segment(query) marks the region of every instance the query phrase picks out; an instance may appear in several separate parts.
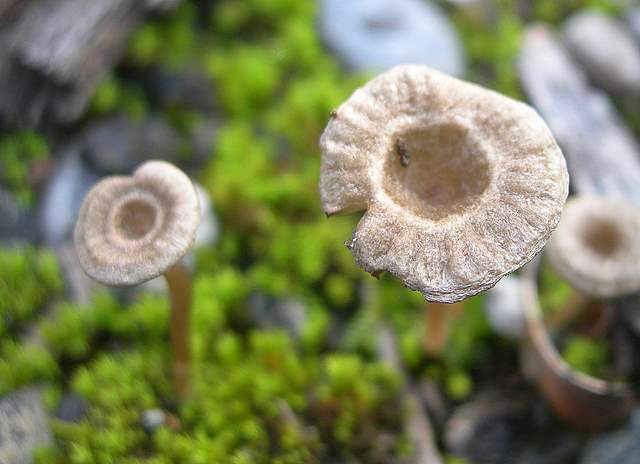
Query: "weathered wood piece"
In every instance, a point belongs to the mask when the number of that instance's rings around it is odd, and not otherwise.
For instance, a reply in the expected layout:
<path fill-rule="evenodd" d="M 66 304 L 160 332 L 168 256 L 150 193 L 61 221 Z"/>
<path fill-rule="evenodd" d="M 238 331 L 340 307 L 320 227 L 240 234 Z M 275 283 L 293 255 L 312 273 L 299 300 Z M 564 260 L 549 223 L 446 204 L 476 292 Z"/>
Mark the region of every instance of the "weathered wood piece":
<path fill-rule="evenodd" d="M 578 193 L 606 195 L 625 199 L 640 207 L 640 149 L 631 132 L 625 125 L 607 96 L 590 85 L 583 71 L 575 64 L 547 26 L 537 24 L 529 27 L 525 34 L 518 65 L 521 82 L 532 104 L 542 115 L 562 148 L 568 163 L 572 189 Z"/>
<path fill-rule="evenodd" d="M 84 0 L 42 0 L 29 2 L 19 17 L 4 28 L 0 36 L 0 116 L 7 126 L 35 126 L 48 117 L 53 122 L 65 124 L 74 121 L 83 113 L 95 88 L 107 72 L 117 63 L 123 52 L 128 38 L 143 17 L 142 5 L 134 0 L 101 0 L 97 3 Z"/>

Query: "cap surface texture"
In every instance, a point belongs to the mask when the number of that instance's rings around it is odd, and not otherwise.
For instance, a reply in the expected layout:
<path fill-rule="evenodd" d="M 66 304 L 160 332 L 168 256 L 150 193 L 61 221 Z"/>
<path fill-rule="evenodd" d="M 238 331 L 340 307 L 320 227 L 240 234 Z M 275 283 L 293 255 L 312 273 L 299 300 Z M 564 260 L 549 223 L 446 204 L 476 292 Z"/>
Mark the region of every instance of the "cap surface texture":
<path fill-rule="evenodd" d="M 400 278 L 407 287 L 421 291 L 427 300 L 449 303 L 461 300 L 491 287 L 502 277 L 526 263 L 541 249 L 557 224 L 568 192 L 568 175 L 564 157 L 546 125 L 532 108 L 494 92 L 418 65 L 402 65 L 381 74 L 359 89 L 334 112 L 320 140 L 322 154 L 320 188 L 322 205 L 327 215 L 358 210 L 367 210 L 348 244 L 359 266 L 375 275 L 385 270 Z"/>
<path fill-rule="evenodd" d="M 81 266 L 91 277 L 105 284 L 118 286 L 135 285 L 160 275 L 179 261 L 189 250 L 194 240 L 200 216 L 197 193 L 191 181 L 181 170 L 169 163 L 161 161 L 149 161 L 138 167 L 131 177 L 121 176 L 107 177 L 93 187 L 82 204 L 74 233 L 74 240 Z"/>

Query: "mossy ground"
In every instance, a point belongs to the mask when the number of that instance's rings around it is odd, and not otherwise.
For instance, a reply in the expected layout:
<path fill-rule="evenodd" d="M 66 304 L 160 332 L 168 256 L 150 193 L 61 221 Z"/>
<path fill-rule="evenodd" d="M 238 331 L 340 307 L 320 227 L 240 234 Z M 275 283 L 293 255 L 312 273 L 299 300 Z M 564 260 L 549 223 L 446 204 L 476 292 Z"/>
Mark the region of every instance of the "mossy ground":
<path fill-rule="evenodd" d="M 137 77 L 152 67 L 169 70 L 197 69 L 208 77 L 217 95 L 218 114 L 223 120 L 208 161 L 190 172 L 211 193 L 223 229 L 217 246 L 198 250 L 192 319 L 192 396 L 180 405 L 173 396 L 170 383 L 169 308 L 165 297 L 140 294 L 132 301 L 121 301 L 105 290 L 86 308 L 65 303 L 64 284 L 52 252 L 27 248 L 0 251 L 0 395 L 32 382 L 42 384 L 49 409 L 54 412 L 62 395 L 71 390 L 83 396 L 91 407 L 79 424 L 52 420 L 56 446 L 38 451 L 39 463 L 208 463 L 395 462 L 412 451 L 402 431 L 404 406 L 399 375 L 376 361 L 375 332 L 380 319 L 392 321 L 404 360 L 414 378 L 428 377 L 438 384 L 452 403 L 464 400 L 482 383 L 494 381 L 491 369 L 517 370 L 517 347 L 492 335 L 482 312 L 482 296 L 466 301 L 466 309 L 453 326 L 447 348 L 438 359 L 427 359 L 422 348 L 424 300 L 384 275 L 379 282 L 357 269 L 344 244 L 358 220 L 357 215 L 324 219 L 316 192 L 319 168 L 318 138 L 332 110 L 369 76 L 348 76 L 327 52 L 315 32 L 315 2 L 308 0 L 219 0 L 211 9 L 187 0 L 171 17 L 152 20 L 138 31 L 120 68 L 100 85 L 91 106 L 90 116 L 122 112 L 137 118 L 159 112 L 185 136 L 183 160 L 190 167 L 192 149 L 186 134 L 203 115 L 188 107 L 154 108 Z M 482 19 L 447 5 L 463 37 L 470 64 L 469 78 L 522 99 L 514 65 L 524 21 L 542 19 L 557 23 L 577 7 L 607 5 L 601 1 L 538 1 L 524 19 L 513 0 L 500 0 L 494 27 Z M 27 179 L 32 165 L 47 156 L 45 137 L 29 131 L 0 138 L 1 180 L 28 205 L 34 198 Z M 248 310 L 250 294 L 297 298 L 307 307 L 307 319 L 297 339 L 283 331 L 258 330 Z M 141 423 L 142 412 L 156 407 L 170 412 L 165 425 L 153 433 L 146 432 Z M 573 345 L 571 358 L 590 366 L 582 355 L 592 353 L 582 342 Z M 560 286 L 543 297 L 552 300 L 564 291 Z M 29 336 L 35 327 L 40 335 L 35 341 Z"/>

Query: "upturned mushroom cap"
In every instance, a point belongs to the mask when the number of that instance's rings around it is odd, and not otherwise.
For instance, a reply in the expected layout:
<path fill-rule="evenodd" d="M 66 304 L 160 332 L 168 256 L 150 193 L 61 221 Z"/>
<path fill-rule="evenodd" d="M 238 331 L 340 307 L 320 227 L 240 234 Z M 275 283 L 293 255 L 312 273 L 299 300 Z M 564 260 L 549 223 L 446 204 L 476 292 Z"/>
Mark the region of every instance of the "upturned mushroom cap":
<path fill-rule="evenodd" d="M 573 198 L 568 201 L 559 224 L 552 236 L 545 251 L 550 263 L 559 275 L 587 295 L 604 298 L 623 296 L 640 290 L 640 210 L 622 200 L 592 196 L 582 196 Z"/>
<path fill-rule="evenodd" d="M 81 207 L 74 234 L 74 240 L 80 264 L 88 275 L 105 284 L 118 286 L 135 285 L 160 275 L 179 261 L 187 252 L 193 243 L 199 221 L 199 207 L 197 194 L 189 178 L 175 166 L 163 161 L 150 161 L 141 165 L 131 177 L 115 176 L 106 178 L 94 186 L 85 199 Z"/>
<path fill-rule="evenodd" d="M 402 279 L 407 287 L 418 290 L 430 301 L 455 302 L 490 288 L 503 276 L 525 264 L 541 249 L 557 224 L 568 193 L 568 175 L 564 157 L 546 125 L 532 108 L 489 90 L 456 79 L 422 66 L 406 65 L 396 67 L 378 76 L 357 91 L 334 112 L 320 140 L 322 154 L 320 190 L 323 207 L 327 214 L 367 209 L 348 245 L 360 266 L 374 275 L 386 270 Z"/>

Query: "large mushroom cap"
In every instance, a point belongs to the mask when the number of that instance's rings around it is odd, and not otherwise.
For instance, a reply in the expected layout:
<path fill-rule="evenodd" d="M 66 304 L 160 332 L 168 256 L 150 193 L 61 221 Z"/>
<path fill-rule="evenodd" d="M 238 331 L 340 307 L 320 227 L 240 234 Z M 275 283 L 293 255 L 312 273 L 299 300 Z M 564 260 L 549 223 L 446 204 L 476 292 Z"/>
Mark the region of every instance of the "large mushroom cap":
<path fill-rule="evenodd" d="M 532 108 L 484 88 L 452 78 L 423 66 L 406 65 L 396 67 L 378 76 L 357 91 L 333 113 L 320 142 L 322 153 L 320 188 L 322 204 L 327 214 L 366 209 L 349 245 L 359 265 L 372 274 L 388 271 L 402 279 L 407 287 L 421 291 L 427 300 L 455 302 L 490 288 L 502 277 L 526 263 L 541 249 L 558 222 L 568 191 L 568 175 L 564 158 L 548 128 Z"/>
<path fill-rule="evenodd" d="M 158 276 L 174 265 L 187 253 L 193 242 L 199 221 L 198 196 L 189 178 L 175 166 L 163 161 L 150 161 L 141 165 L 131 177 L 115 176 L 106 178 L 94 186 L 83 202 L 75 230 L 74 239 L 81 267 L 93 278 L 108 285 L 135 285 Z"/>
<path fill-rule="evenodd" d="M 640 290 L 640 210 L 624 201 L 604 197 L 580 196 L 569 200 L 563 213 L 560 223 L 550 239 L 545 253 L 555 270 L 575 287 L 588 295 L 604 298 L 626 295 Z"/>

